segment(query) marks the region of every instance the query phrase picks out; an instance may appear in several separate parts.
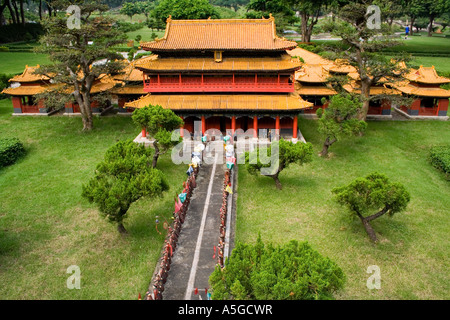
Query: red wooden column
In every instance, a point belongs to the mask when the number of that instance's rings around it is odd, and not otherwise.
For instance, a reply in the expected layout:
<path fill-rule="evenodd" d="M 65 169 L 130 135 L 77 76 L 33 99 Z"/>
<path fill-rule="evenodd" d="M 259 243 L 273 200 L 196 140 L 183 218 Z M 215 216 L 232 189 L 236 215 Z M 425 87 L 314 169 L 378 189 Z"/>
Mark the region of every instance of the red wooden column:
<path fill-rule="evenodd" d="M 276 131 L 276 135 L 278 135 L 279 137 L 280 133 L 280 116 L 276 116 L 276 123 L 275 127 Z"/>
<path fill-rule="evenodd" d="M 183 124 L 180 129 L 180 137 L 183 138 L 184 138 L 184 119 L 181 115 L 180 117 L 182 121 L 183 119 Z"/>
<path fill-rule="evenodd" d="M 258 119 L 256 115 L 253 118 L 253 122 L 254 138 L 258 138 Z"/>
<path fill-rule="evenodd" d="M 236 117 L 234 116 L 232 116 L 231 121 L 231 129 L 232 135 L 234 135 L 236 128 Z"/>
<path fill-rule="evenodd" d="M 202 129 L 201 127 L 202 133 L 202 137 L 205 133 L 206 129 L 206 123 L 205 116 L 202 115 L 201 119 L 202 125 Z"/>
<path fill-rule="evenodd" d="M 146 128 L 143 127 L 142 130 L 142 136 L 144 139 L 147 135 Z"/>
<path fill-rule="evenodd" d="M 293 117 L 293 139 L 297 139 L 298 131 L 298 117 L 297 115 Z"/>

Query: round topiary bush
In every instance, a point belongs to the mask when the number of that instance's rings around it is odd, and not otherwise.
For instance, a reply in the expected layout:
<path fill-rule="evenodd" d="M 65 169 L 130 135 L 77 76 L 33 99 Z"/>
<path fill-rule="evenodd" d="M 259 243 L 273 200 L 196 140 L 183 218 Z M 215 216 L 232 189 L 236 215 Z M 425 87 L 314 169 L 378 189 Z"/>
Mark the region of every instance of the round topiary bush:
<path fill-rule="evenodd" d="M 25 149 L 22 143 L 19 139 L 15 138 L 5 138 L 0 140 L 0 168 L 10 165 L 16 162 L 19 158 L 25 154 Z"/>
<path fill-rule="evenodd" d="M 271 244 L 265 245 L 259 236 L 255 245 L 245 244 L 238 244 L 232 252 L 231 257 L 227 260 L 223 269 L 218 265 L 209 278 L 213 300 L 248 300 L 310 300 L 333 299 L 333 293 L 343 287 L 345 280 L 345 275 L 339 266 L 328 258 L 321 255 L 306 242 L 291 241 L 287 244 L 275 247 Z"/>

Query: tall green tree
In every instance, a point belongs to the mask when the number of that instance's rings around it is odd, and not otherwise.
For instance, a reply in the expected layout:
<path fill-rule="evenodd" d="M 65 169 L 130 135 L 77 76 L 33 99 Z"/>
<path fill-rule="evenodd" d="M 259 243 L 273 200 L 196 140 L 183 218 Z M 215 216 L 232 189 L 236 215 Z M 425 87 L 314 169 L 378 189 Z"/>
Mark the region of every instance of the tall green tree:
<path fill-rule="evenodd" d="M 365 120 L 369 109 L 369 104 L 372 98 L 370 94 L 370 88 L 375 85 L 392 85 L 404 80 L 404 76 L 408 73 L 408 69 L 399 62 L 408 60 L 408 55 L 401 53 L 388 57 L 383 53 L 383 49 L 389 48 L 400 44 L 391 38 L 392 32 L 382 24 L 379 29 L 368 22 L 372 17 L 367 14 L 367 9 L 371 2 L 367 0 L 361 0 L 357 2 L 352 2 L 342 7 L 337 14 L 341 19 L 341 21 L 331 22 L 324 26 L 325 30 L 329 31 L 334 35 L 342 39 L 342 44 L 349 49 L 343 51 L 341 47 L 330 47 L 329 49 L 335 51 L 331 58 L 345 60 L 351 65 L 355 67 L 358 73 L 361 89 L 360 97 L 363 104 L 358 116 L 358 120 Z"/>
<path fill-rule="evenodd" d="M 133 113 L 132 116 L 133 121 L 141 128 L 145 128 L 153 140 L 153 147 L 155 151 L 153 155 L 152 167 L 156 168 L 159 156 L 165 153 L 178 143 L 179 143 L 179 139 L 172 139 L 174 130 L 179 129 L 183 124 L 183 120 L 170 109 L 165 109 L 159 105 L 153 106 L 151 105 L 140 109 L 136 109 Z"/>
<path fill-rule="evenodd" d="M 295 143 L 281 139 L 278 141 L 272 141 L 270 147 L 263 147 L 257 148 L 251 152 L 245 152 L 245 165 L 248 172 L 255 175 L 259 173 L 272 178 L 275 182 L 277 189 L 282 190 L 282 185 L 279 179 L 279 174 L 292 164 L 302 165 L 312 161 L 313 148 L 311 143 Z"/>
<path fill-rule="evenodd" d="M 433 24 L 436 18 L 440 16 L 445 13 L 448 13 L 450 10 L 450 0 L 424 0 L 422 2 L 429 20 L 428 29 L 428 37 L 431 37 L 433 32 Z"/>
<path fill-rule="evenodd" d="M 358 135 L 365 131 L 367 124 L 365 121 L 357 119 L 358 112 L 362 106 L 360 99 L 347 94 L 339 94 L 332 97 L 329 102 L 323 101 L 324 105 L 327 102 L 328 106 L 325 110 L 321 109 L 317 109 L 318 121 L 318 129 L 320 133 L 326 137 L 320 155 L 324 157 L 328 155 L 329 148 L 336 142 L 346 136 L 353 135 Z"/>
<path fill-rule="evenodd" d="M 218 13 L 208 0 L 161 0 L 155 8 L 152 13 L 152 17 L 159 19 L 165 22 L 170 15 L 174 19 L 206 19 L 210 17 L 213 19 L 220 18 Z"/>
<path fill-rule="evenodd" d="M 139 13 L 141 13 L 141 9 L 140 4 L 139 2 L 125 2 L 122 6 L 120 10 L 120 13 L 129 16 L 131 21 L 133 17 L 133 16 Z"/>
<path fill-rule="evenodd" d="M 93 118 L 91 106 L 91 91 L 95 81 L 101 74 L 114 74 L 123 69 L 122 56 L 115 47 L 125 42 L 127 38 L 125 34 L 118 29 L 113 27 L 114 20 L 104 15 L 91 17 L 94 11 L 105 12 L 108 6 L 101 6 L 94 1 L 79 1 L 61 1 L 67 5 L 75 3 L 81 8 L 80 28 L 69 28 L 68 20 L 75 17 L 60 16 L 47 19 L 44 25 L 46 33 L 40 40 L 40 45 L 37 49 L 38 52 L 48 54 L 52 64 L 41 66 L 37 73 L 49 75 L 53 80 L 54 84 L 53 89 L 45 93 L 41 98 L 49 98 L 47 104 L 55 96 L 62 96 L 61 100 L 74 98 L 80 108 L 84 132 L 93 129 Z M 94 63 L 104 59 L 104 63 Z"/>
<path fill-rule="evenodd" d="M 82 196 L 86 198 L 92 203 L 97 204 L 100 212 L 112 222 L 117 224 L 118 231 L 122 234 L 128 233 L 123 224 L 123 222 L 131 205 L 142 197 L 156 198 L 162 196 L 163 192 L 168 190 L 169 186 L 164 175 L 160 170 L 152 168 L 149 163 L 153 150 L 141 145 L 135 143 L 131 140 L 119 142 L 110 148 L 106 153 L 103 161 L 97 165 L 94 177 L 85 185 L 82 188 Z"/>
<path fill-rule="evenodd" d="M 301 22 L 301 28 L 302 42 L 310 42 L 313 31 L 314 26 L 318 23 L 321 12 L 325 10 L 327 6 L 331 4 L 332 0 L 290 0 L 294 10 L 300 12 Z"/>
<path fill-rule="evenodd" d="M 375 232 L 371 225 L 372 221 L 386 214 L 392 216 L 396 213 L 404 211 L 410 200 L 410 195 L 402 184 L 395 182 L 390 182 L 387 176 L 374 172 L 363 178 L 359 178 L 345 186 L 333 189 L 332 192 L 336 195 L 335 200 L 340 204 L 348 208 L 351 214 L 359 218 L 371 240 L 377 243 L 377 237 Z"/>
<path fill-rule="evenodd" d="M 297 19 L 294 12 L 291 7 L 290 0 L 251 0 L 247 6 L 246 18 L 253 19 L 261 19 L 262 16 L 269 18 L 271 13 L 275 19 L 276 23 L 277 32 L 282 33 L 287 25 L 295 22 Z"/>

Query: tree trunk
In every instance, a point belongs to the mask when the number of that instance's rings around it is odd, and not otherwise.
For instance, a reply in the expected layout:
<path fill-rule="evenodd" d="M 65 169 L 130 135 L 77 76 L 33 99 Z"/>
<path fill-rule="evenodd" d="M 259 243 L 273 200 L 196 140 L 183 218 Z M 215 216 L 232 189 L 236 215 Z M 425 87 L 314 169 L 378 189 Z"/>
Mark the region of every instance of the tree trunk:
<path fill-rule="evenodd" d="M 279 171 L 277 174 L 271 176 L 274 180 L 276 184 L 276 186 L 278 190 L 282 190 L 282 185 L 280 181 L 278 175 L 279 175 Z"/>
<path fill-rule="evenodd" d="M 358 120 L 362 120 L 364 121 L 366 120 L 369 109 L 370 97 L 370 90 L 371 84 L 370 80 L 361 80 L 361 96 L 363 104 L 361 109 L 358 115 Z"/>
<path fill-rule="evenodd" d="M 434 16 L 432 15 L 430 15 L 429 20 L 428 33 L 428 37 L 432 37 L 433 28 Z"/>
<path fill-rule="evenodd" d="M 369 236 L 370 240 L 373 242 L 377 242 L 378 238 L 377 240 L 376 234 L 374 230 L 367 219 L 368 218 L 366 218 L 361 219 L 361 220 L 366 231 Z"/>
<path fill-rule="evenodd" d="M 122 222 L 119 222 L 117 227 L 118 231 L 121 235 L 125 235 L 129 233 L 128 232 L 125 228 Z"/>
<path fill-rule="evenodd" d="M 301 28 L 302 38 L 302 42 L 306 42 L 304 43 L 310 42 L 310 38 L 311 38 L 310 34 L 308 34 L 308 24 L 309 17 L 306 12 L 302 12 L 300 13 L 301 17 Z"/>
<path fill-rule="evenodd" d="M 20 23 L 20 18 L 18 9 L 15 1 L 12 1 L 12 6 L 14 9 L 15 17 L 17 25 L 18 24 Z"/>
<path fill-rule="evenodd" d="M 160 154 L 158 145 L 155 140 L 155 142 L 153 143 L 155 151 L 155 152 L 153 156 L 152 164 L 152 168 L 156 169 L 158 159 Z"/>
<path fill-rule="evenodd" d="M 10 12 L 11 17 L 12 19 L 12 23 L 15 24 L 17 23 L 13 8 L 12 7 L 10 0 L 6 0 L 6 4 Z"/>
<path fill-rule="evenodd" d="M 42 20 L 42 0 L 39 0 L 39 19 Z"/>
<path fill-rule="evenodd" d="M 411 17 L 410 28 L 410 36 L 413 36 L 414 31 L 413 30 L 415 19 L 415 17 Z"/>
<path fill-rule="evenodd" d="M 23 4 L 23 0 L 20 0 L 20 9 L 21 19 L 22 25 L 26 26 L 25 25 L 25 16 Z"/>
<path fill-rule="evenodd" d="M 330 137 L 328 136 L 325 141 L 323 145 L 323 149 L 322 150 L 319 154 L 319 156 L 324 157 L 328 155 L 328 150 L 331 145 L 337 141 L 337 139 L 330 140 Z"/>

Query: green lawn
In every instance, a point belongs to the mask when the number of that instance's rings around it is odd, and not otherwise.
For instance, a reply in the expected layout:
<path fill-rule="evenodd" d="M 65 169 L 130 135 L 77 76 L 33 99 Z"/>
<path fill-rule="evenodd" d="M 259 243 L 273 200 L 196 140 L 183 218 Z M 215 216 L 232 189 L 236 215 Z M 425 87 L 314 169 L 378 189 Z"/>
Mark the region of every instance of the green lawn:
<path fill-rule="evenodd" d="M 120 236 L 115 226 L 102 218 L 97 209 L 80 196 L 82 185 L 92 176 L 97 164 L 103 157 L 105 151 L 118 140 L 136 137 L 139 132 L 129 117 L 109 117 L 96 119 L 94 132 L 82 133 L 81 119 L 65 117 L 12 117 L 11 100 L 0 100 L 0 137 L 17 137 L 25 143 L 28 154 L 17 163 L 0 171 L 0 299 L 137 299 L 139 291 L 143 296 L 147 289 L 164 240 L 164 235 L 159 235 L 155 228 L 156 214 L 164 221 L 163 216 L 170 217 L 173 209 L 173 193 L 180 191 L 174 187 L 160 200 L 142 200 L 133 205 L 125 222 L 129 234 L 126 238 Z M 170 186 L 180 186 L 185 176 L 185 166 L 174 166 L 166 155 L 157 166 L 167 174 Z M 66 288 L 67 268 L 72 265 L 78 265 L 81 270 L 81 290 L 70 290 Z"/>
<path fill-rule="evenodd" d="M 331 147 L 331 158 L 325 159 L 314 156 L 313 162 L 302 167 L 293 166 L 282 172 L 280 179 L 283 184 L 283 191 L 277 190 L 272 178 L 249 175 L 243 166 L 239 167 L 236 241 L 255 242 L 260 231 L 263 240 L 280 244 L 293 239 L 309 241 L 318 251 L 334 260 L 341 266 L 348 278 L 344 290 L 337 295 L 338 299 L 450 299 L 449 254 L 449 231 L 450 185 L 443 175 L 430 165 L 426 159 L 431 145 L 450 143 L 450 122 L 422 121 L 398 122 L 386 121 L 381 122 L 369 122 L 369 129 L 365 136 L 342 141 Z M 376 245 L 371 243 L 360 221 L 352 220 L 346 210 L 332 200 L 331 189 L 346 184 L 358 177 L 363 176 L 374 171 L 385 173 L 393 180 L 403 183 L 412 196 L 406 211 L 391 217 L 383 216 L 372 223 L 381 241 Z M 313 142 L 316 154 L 320 151 L 323 140 L 317 135 L 317 122 L 303 119 L 298 123 L 307 141 Z M 365 286 L 369 276 L 366 272 L 369 265 L 378 265 L 381 270 L 381 290 L 370 290 Z"/>
<path fill-rule="evenodd" d="M 22 73 L 24 70 L 26 65 L 33 66 L 40 64 L 41 65 L 48 64 L 49 62 L 47 55 L 42 54 L 38 54 L 31 52 L 0 52 L 0 73 L 7 74 L 15 74 Z"/>

